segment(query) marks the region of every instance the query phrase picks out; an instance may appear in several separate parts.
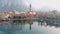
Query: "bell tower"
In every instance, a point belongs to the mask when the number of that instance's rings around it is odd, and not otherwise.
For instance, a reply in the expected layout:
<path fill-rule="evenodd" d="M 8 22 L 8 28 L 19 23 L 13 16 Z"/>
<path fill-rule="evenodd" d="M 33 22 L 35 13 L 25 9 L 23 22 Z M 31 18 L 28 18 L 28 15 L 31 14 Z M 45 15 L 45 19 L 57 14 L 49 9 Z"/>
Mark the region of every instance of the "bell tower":
<path fill-rule="evenodd" d="M 28 10 L 32 11 L 31 8 L 31 3 L 30 5 L 30 9 Z"/>

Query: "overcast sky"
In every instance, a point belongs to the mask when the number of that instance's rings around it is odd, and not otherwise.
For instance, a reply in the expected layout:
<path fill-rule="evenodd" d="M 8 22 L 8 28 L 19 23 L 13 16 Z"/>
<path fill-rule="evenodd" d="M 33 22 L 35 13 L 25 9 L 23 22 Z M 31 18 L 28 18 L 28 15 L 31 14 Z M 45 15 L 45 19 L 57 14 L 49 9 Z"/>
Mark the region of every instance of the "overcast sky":
<path fill-rule="evenodd" d="M 37 10 L 45 7 L 46 8 L 47 6 L 48 10 L 50 8 L 54 10 L 60 10 L 60 0 L 0 0 L 0 10 L 6 10 L 2 8 L 6 8 L 7 5 L 9 9 L 10 8 L 13 6 L 16 6 L 14 7 L 12 8 L 14 8 L 17 6 L 21 6 L 22 8 L 20 8 L 21 10 L 23 7 L 24 5 L 24 8 L 29 7 L 30 2 L 32 6 L 32 8 L 33 8 Z M 14 10 L 15 9 L 13 9 L 13 10 Z"/>

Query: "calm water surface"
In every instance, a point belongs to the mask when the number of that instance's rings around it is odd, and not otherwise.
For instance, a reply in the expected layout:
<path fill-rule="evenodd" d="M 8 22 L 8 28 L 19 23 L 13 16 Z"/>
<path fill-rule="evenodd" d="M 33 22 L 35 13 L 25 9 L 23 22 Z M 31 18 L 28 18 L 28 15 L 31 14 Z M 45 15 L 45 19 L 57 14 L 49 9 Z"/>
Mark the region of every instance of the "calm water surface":
<path fill-rule="evenodd" d="M 51 23 L 49 22 L 44 22 L 46 21 L 41 22 L 37 21 L 29 20 L 28 21 L 24 22 L 26 21 L 18 22 L 9 21 L 7 22 L 0 22 L 1 23 L 2 23 L 0 26 L 0 34 L 60 34 L 60 25 L 58 24 L 56 24 L 52 22 Z"/>

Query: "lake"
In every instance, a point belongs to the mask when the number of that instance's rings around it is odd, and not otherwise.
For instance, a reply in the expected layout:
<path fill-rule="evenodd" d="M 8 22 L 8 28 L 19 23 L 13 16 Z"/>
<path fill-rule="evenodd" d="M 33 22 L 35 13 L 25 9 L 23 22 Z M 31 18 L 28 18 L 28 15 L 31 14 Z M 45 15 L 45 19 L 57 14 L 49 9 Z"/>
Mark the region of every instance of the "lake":
<path fill-rule="evenodd" d="M 49 22 L 36 20 L 31 20 L 23 21 L 23 20 L 20 22 L 16 21 L 18 22 L 10 21 L 6 22 L 8 21 L 4 21 L 0 22 L 0 34 L 60 34 L 60 23 L 53 23 L 53 21 L 47 21 Z"/>

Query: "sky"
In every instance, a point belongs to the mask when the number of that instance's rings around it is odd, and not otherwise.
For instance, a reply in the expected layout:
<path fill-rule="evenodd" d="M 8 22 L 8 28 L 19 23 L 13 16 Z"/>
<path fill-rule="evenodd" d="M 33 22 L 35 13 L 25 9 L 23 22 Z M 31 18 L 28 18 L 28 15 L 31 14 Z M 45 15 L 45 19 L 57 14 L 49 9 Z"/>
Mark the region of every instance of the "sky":
<path fill-rule="evenodd" d="M 32 5 L 32 9 L 35 10 L 59 10 L 60 12 L 60 0 L 0 0 L 0 11 L 10 11 L 14 10 L 27 11 L 28 10 L 30 3 Z"/>

